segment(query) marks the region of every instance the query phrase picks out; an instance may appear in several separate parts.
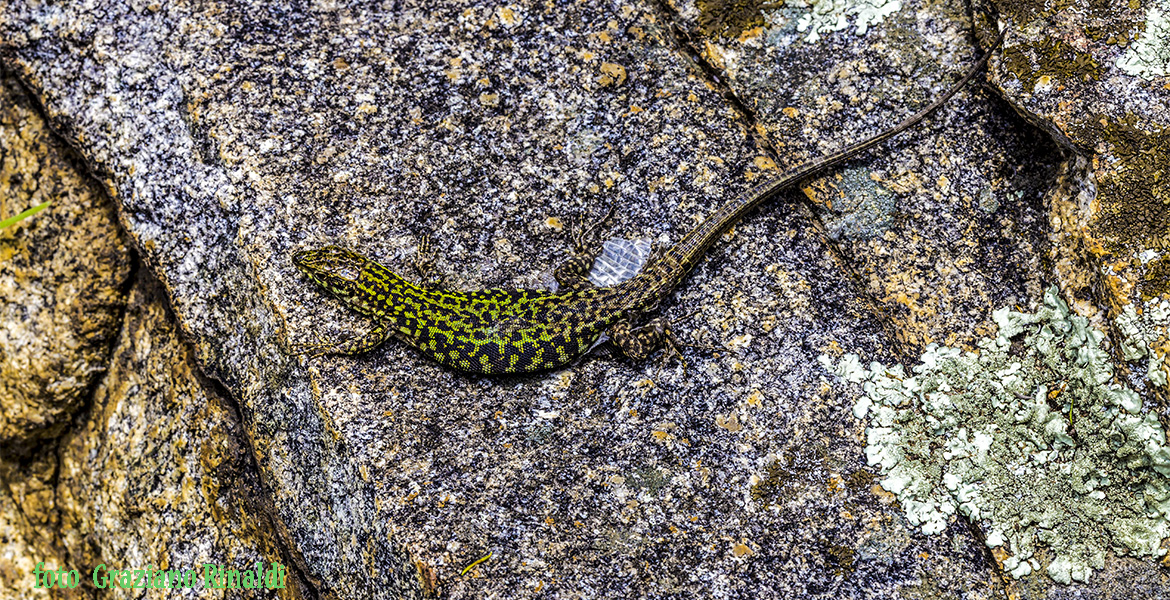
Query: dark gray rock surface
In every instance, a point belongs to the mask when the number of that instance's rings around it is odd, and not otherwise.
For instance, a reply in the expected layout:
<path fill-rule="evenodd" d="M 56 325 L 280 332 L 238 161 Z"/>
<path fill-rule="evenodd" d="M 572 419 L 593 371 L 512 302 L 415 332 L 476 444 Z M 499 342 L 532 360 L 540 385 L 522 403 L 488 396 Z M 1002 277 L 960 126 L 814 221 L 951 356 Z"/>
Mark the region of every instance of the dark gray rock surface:
<path fill-rule="evenodd" d="M 865 291 L 892 322 L 900 351 L 916 355 L 930 342 L 970 345 L 974 337 L 988 334 L 988 311 L 997 306 L 1024 304 L 1041 294 L 1046 247 L 1046 209 L 1041 201 L 1059 161 L 1055 145 L 1019 119 L 994 94 L 973 85 L 923 125 L 803 189 L 834 242 L 865 285 Z M 961 4 L 904 3 L 875 0 L 842 6 L 875 6 L 875 15 L 895 10 L 864 30 L 852 18 L 841 34 L 836 18 L 795 6 L 762 11 L 759 17 L 737 27 L 715 28 L 720 2 L 679 2 L 678 10 L 692 38 L 703 40 L 705 55 L 725 73 L 729 88 L 751 113 L 759 130 L 787 168 L 887 128 L 940 95 L 983 50 L 977 49 L 969 8 Z"/>
<path fill-rule="evenodd" d="M 718 348 L 684 350 L 685 361 L 631 363 L 599 352 L 561 371 L 520 378 L 471 378 L 444 370 L 395 341 L 361 357 L 291 357 L 292 346 L 365 327 L 296 273 L 288 254 L 324 243 L 343 244 L 407 272 L 423 235 L 431 237 L 441 276 L 452 287 L 531 286 L 565 255 L 565 225 L 618 207 L 613 234 L 671 242 L 730 196 L 777 170 L 882 129 L 944 89 L 979 54 L 965 9 L 910 1 L 884 16 L 854 13 L 841 32 L 814 19 L 800 32 L 800 18 L 826 11 L 788 7 L 732 34 L 712 24 L 710 6 L 633 4 L 486 6 L 473 3 L 347 5 L 98 3 L 58 6 L 0 1 L 0 57 L 36 92 L 53 124 L 112 192 L 127 233 L 163 286 L 201 367 L 237 402 L 270 513 L 310 592 L 323 597 L 420 597 L 436 588 L 450 597 L 515 597 L 942 598 L 1115 594 L 1166 576 L 1153 562 L 1118 561 L 1089 586 L 1053 589 L 1050 582 L 1007 583 L 976 529 L 957 519 L 939 536 L 914 530 L 865 464 L 863 425 L 850 412 L 856 391 L 832 381 L 815 358 L 846 350 L 889 361 L 916 355 L 930 340 L 965 345 L 988 332 L 993 308 L 1036 300 L 1049 279 L 1046 192 L 1059 167 L 1055 146 L 988 92 L 970 89 L 923 127 L 797 192 L 785 193 L 737 226 L 662 308 L 669 317 L 697 314 L 677 327 L 684 340 Z"/>

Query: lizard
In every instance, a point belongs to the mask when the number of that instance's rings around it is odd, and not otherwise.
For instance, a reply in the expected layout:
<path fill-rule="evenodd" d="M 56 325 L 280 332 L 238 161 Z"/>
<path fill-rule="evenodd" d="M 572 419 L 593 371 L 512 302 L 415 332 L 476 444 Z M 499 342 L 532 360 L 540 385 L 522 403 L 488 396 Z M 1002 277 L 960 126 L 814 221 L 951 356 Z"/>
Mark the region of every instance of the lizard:
<path fill-rule="evenodd" d="M 897 125 L 829 155 L 816 158 L 779 177 L 762 183 L 724 204 L 673 245 L 650 260 L 633 278 L 607 287 L 570 286 L 568 290 L 492 289 L 462 292 L 414 284 L 383 265 L 347 248 L 332 246 L 294 252 L 291 260 L 308 278 L 356 312 L 374 321 L 368 332 L 331 343 L 307 344 L 303 353 L 319 356 L 326 354 L 358 354 L 375 348 L 389 337 L 398 338 L 444 366 L 472 374 L 495 375 L 529 373 L 562 367 L 592 349 L 605 334 L 628 359 L 641 360 L 673 338 L 666 320 L 659 315 L 636 329 L 633 324 L 675 290 L 710 247 L 747 213 L 782 190 L 825 171 L 901 133 L 922 121 L 964 87 L 984 66 L 1003 38 L 1002 31 L 987 52 L 944 94 Z M 580 272 L 589 261 L 571 261 L 573 269 L 558 269 L 558 278 Z"/>

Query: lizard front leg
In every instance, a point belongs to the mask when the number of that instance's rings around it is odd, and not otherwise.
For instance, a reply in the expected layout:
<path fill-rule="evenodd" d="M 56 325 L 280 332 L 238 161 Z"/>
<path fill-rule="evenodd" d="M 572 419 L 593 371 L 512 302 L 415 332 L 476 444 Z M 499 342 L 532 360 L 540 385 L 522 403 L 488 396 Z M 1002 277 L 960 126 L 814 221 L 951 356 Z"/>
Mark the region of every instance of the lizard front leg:
<path fill-rule="evenodd" d="M 412 265 L 419 277 L 420 286 L 429 289 L 439 289 L 443 287 L 443 277 L 437 274 L 434 252 L 431 246 L 430 235 L 424 235 L 420 237 Z"/>
<path fill-rule="evenodd" d="M 329 354 L 341 354 L 350 355 L 363 353 L 378 346 L 390 335 L 389 328 L 383 323 L 379 323 L 363 335 L 352 335 L 338 342 L 322 342 L 302 345 L 296 354 L 305 354 L 314 358 Z"/>
<path fill-rule="evenodd" d="M 587 277 L 596 258 L 596 255 L 582 254 L 576 254 L 561 264 L 552 272 L 558 286 L 558 291 L 575 291 L 592 287 Z"/>
<path fill-rule="evenodd" d="M 612 218 L 615 208 L 611 205 L 607 212 L 602 218 L 587 226 L 583 225 L 572 227 L 571 238 L 572 244 L 571 257 L 556 268 L 553 272 L 559 291 L 575 291 L 588 288 L 593 286 L 588 277 L 595 261 L 602 251 L 596 248 L 596 232 Z"/>

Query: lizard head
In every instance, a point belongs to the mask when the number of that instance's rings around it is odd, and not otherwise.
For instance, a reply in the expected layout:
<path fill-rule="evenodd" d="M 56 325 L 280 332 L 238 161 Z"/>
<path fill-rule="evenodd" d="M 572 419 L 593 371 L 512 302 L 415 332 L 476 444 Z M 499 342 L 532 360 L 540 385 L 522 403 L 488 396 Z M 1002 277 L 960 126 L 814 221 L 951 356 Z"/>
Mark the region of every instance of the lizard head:
<path fill-rule="evenodd" d="M 293 254 L 293 262 L 303 272 L 316 283 L 336 294 L 343 295 L 351 294 L 368 260 L 357 253 L 335 246 L 326 246 L 319 249 L 300 251 Z"/>

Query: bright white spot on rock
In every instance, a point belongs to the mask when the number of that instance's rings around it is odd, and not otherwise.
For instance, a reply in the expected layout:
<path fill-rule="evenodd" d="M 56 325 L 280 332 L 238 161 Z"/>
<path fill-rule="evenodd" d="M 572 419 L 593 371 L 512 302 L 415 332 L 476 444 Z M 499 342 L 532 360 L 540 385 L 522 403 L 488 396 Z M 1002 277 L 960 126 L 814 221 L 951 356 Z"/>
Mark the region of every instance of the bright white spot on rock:
<path fill-rule="evenodd" d="M 848 16 L 856 16 L 857 35 L 865 35 L 869 26 L 878 24 L 891 14 L 902 8 L 901 0 L 805 0 L 805 6 L 811 8 L 810 12 L 800 17 L 797 22 L 797 31 L 808 34 L 804 39 L 809 42 L 817 42 L 821 34 L 843 30 L 849 26 Z"/>
<path fill-rule="evenodd" d="M 1144 31 L 1134 43 L 1130 44 L 1125 53 L 1116 63 L 1117 67 L 1128 74 L 1150 80 L 1170 74 L 1170 0 L 1162 0 L 1149 6 L 1146 15 Z"/>

